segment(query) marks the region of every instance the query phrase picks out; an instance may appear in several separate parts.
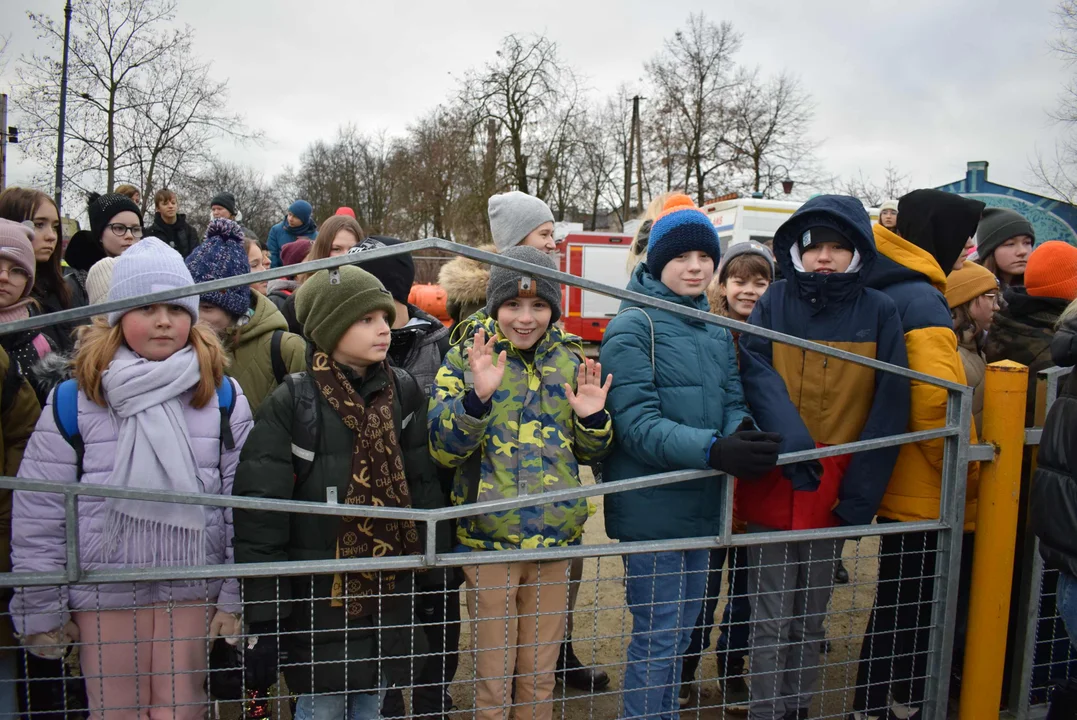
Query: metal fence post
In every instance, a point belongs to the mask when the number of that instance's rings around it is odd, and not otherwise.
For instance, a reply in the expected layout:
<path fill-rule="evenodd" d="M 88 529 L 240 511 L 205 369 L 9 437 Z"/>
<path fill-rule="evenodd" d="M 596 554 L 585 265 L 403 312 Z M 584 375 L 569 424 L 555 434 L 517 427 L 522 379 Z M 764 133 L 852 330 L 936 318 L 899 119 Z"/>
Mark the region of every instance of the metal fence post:
<path fill-rule="evenodd" d="M 945 438 L 940 497 L 940 520 L 946 529 L 939 531 L 938 554 L 936 569 L 939 579 L 934 584 L 927 676 L 926 680 L 924 717 L 945 717 L 949 698 L 948 683 L 943 680 L 949 677 L 957 606 L 957 595 L 965 501 L 965 480 L 968 470 L 968 457 L 972 419 L 972 399 L 971 390 L 948 392 L 946 426 L 958 428 L 958 433 Z"/>
<path fill-rule="evenodd" d="M 982 465 L 979 485 L 966 649 L 960 708 L 962 720 L 997 716 L 1001 694 L 1018 514 L 1021 468 L 1024 444 L 1024 424 L 1028 368 L 1007 360 L 988 365 L 985 383 L 983 425 L 984 440 L 997 448 L 995 461 Z"/>

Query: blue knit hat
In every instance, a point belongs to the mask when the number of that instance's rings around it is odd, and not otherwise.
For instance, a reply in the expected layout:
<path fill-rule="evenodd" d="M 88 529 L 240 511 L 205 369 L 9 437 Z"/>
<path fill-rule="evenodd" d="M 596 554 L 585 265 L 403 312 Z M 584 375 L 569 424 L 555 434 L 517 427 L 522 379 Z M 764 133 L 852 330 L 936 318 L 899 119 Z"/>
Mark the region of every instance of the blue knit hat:
<path fill-rule="evenodd" d="M 190 286 L 194 283 L 181 255 L 159 239 L 150 237 L 141 240 L 130 247 L 117 259 L 114 267 L 107 299 L 109 302 L 134 298 L 141 295 Z M 189 312 L 194 322 L 198 321 L 198 299 L 197 294 L 169 301 L 169 304 L 181 307 Z M 123 315 L 135 308 L 111 312 L 108 316 L 108 323 L 112 328 L 119 323 Z"/>
<path fill-rule="evenodd" d="M 720 260 L 721 248 L 717 232 L 710 220 L 687 195 L 674 194 L 667 199 L 660 214 L 651 227 L 647 251 L 647 266 L 654 278 L 659 279 L 665 265 L 671 260 L 685 253 L 693 251 L 702 251 L 709 255 L 717 266 Z"/>
<path fill-rule="evenodd" d="M 312 211 L 312 207 L 310 203 L 304 200 L 295 200 L 289 207 L 287 211 L 302 221 L 304 225 L 310 222 Z"/>
<path fill-rule="evenodd" d="M 189 270 L 196 283 L 245 275 L 250 272 L 250 264 L 244 245 L 244 234 L 239 224 L 231 220 L 220 218 L 209 223 L 204 241 L 191 252 L 186 261 Z M 217 306 L 235 317 L 244 316 L 251 306 L 250 288 L 246 285 L 242 285 L 201 295 L 201 301 Z"/>

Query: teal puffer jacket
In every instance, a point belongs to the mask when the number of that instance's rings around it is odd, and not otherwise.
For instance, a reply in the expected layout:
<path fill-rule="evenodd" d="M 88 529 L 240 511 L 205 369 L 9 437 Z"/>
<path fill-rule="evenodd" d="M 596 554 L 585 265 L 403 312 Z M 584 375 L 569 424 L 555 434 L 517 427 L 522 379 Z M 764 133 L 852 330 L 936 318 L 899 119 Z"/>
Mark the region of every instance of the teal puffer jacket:
<path fill-rule="evenodd" d="M 603 465 L 603 482 L 611 482 L 675 470 L 708 469 L 708 453 L 714 437 L 732 433 L 748 413 L 740 380 L 733 337 L 727 329 L 651 308 L 627 310 L 638 305 L 626 301 L 609 325 L 601 346 L 600 359 L 604 371 L 614 374 L 607 405 L 614 422 L 615 449 Z M 723 490 L 720 478 L 706 478 L 672 485 L 609 495 L 604 500 L 606 531 L 610 537 L 625 541 L 697 537 L 718 534 Z M 627 289 L 705 312 L 708 307 L 705 294 L 694 298 L 679 296 L 653 277 L 644 262 L 635 269 Z"/>

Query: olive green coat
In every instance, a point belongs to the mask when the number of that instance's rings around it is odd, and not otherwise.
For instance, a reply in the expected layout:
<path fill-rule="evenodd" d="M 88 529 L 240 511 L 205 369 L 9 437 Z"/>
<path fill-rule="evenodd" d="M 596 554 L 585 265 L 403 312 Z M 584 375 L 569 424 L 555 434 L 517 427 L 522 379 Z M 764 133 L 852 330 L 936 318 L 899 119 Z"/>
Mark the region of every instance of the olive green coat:
<path fill-rule="evenodd" d="M 302 337 L 289 333 L 285 318 L 271 301 L 259 293 L 251 291 L 253 315 L 247 323 L 236 328 L 232 341 L 227 343 L 230 363 L 228 374 L 238 382 L 250 404 L 252 412 L 256 412 L 259 406 L 278 385 L 273 370 L 271 350 L 272 338 L 275 331 L 280 330 L 285 332 L 281 342 L 281 356 L 288 373 L 302 372 L 306 367 L 306 343 Z"/>

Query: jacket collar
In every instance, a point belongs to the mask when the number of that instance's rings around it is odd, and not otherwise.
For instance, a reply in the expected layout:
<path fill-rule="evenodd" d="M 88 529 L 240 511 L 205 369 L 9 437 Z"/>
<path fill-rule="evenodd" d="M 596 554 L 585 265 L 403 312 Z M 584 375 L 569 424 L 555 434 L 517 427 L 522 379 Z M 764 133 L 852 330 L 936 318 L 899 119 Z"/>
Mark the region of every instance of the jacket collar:
<path fill-rule="evenodd" d="M 872 276 L 870 284 L 874 287 L 884 287 L 898 281 L 918 278 L 929 282 L 940 292 L 946 292 L 946 274 L 931 254 L 876 223 L 872 228 L 877 251 L 893 264 L 887 264 Z"/>

